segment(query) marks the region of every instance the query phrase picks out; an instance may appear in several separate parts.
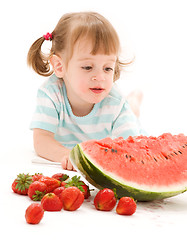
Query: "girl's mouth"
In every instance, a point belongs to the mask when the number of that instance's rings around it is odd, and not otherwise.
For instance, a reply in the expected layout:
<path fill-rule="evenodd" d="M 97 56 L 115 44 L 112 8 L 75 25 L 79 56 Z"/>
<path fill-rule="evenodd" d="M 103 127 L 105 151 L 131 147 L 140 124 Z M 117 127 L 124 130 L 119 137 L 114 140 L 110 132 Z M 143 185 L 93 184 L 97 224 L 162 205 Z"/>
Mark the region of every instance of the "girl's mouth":
<path fill-rule="evenodd" d="M 90 90 L 94 93 L 98 94 L 103 92 L 105 90 L 102 88 L 90 88 Z"/>

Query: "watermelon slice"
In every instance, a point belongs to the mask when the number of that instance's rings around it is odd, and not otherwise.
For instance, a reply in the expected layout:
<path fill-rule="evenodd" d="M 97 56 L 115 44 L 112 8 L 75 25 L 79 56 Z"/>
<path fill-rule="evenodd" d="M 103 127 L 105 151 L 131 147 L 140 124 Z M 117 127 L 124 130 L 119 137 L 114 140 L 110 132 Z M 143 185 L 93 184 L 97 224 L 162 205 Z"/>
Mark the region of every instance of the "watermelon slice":
<path fill-rule="evenodd" d="M 100 140 L 90 140 L 77 145 L 73 148 L 70 154 L 70 159 L 75 168 L 77 167 L 84 176 L 91 184 L 100 189 L 106 187 L 111 189 L 115 188 L 119 197 L 126 196 L 130 196 L 139 201 L 151 201 L 151 200 L 168 198 L 184 192 L 187 190 L 187 137 L 182 134 L 176 135 L 165 133 L 158 137 L 144 137 L 146 136 L 130 137 L 125 140 L 121 137 L 115 139 L 107 138 Z"/>

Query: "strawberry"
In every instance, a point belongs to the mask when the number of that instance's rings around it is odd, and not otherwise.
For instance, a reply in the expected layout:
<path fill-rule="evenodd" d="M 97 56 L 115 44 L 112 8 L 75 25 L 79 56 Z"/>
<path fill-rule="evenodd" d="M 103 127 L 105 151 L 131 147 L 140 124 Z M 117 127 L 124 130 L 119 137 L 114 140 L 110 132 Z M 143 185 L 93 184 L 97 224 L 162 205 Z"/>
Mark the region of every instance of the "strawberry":
<path fill-rule="evenodd" d="M 85 200 L 86 199 L 90 196 L 90 191 L 89 186 L 84 183 L 84 182 L 80 180 L 80 175 L 79 177 L 75 176 L 71 177 L 73 178 L 67 180 L 67 181 L 64 182 L 67 184 L 63 185 L 67 188 L 71 186 L 74 186 L 78 188 L 83 192 L 84 196 Z"/>
<path fill-rule="evenodd" d="M 54 195 L 57 195 L 59 198 L 62 192 L 65 188 L 66 187 L 62 186 L 57 188 L 52 192 L 56 194 Z"/>
<path fill-rule="evenodd" d="M 136 209 L 136 203 L 133 198 L 129 197 L 124 197 L 120 198 L 120 199 L 116 208 L 116 212 L 121 215 L 131 215 L 135 213 Z"/>
<path fill-rule="evenodd" d="M 45 183 L 38 181 L 34 181 L 34 182 L 30 184 L 28 191 L 28 196 L 29 196 L 31 200 L 36 201 L 40 201 L 46 193 L 47 191 L 47 185 Z"/>
<path fill-rule="evenodd" d="M 57 179 L 45 176 L 44 176 L 40 178 L 39 181 L 45 183 L 47 185 L 47 189 L 46 192 L 48 193 L 53 191 L 53 190 L 61 185 L 61 182 L 58 180 Z"/>
<path fill-rule="evenodd" d="M 105 211 L 109 211 L 113 209 L 116 203 L 116 199 L 114 191 L 110 189 L 106 188 L 105 188 L 101 190 L 97 193 L 97 194 L 94 199 L 94 204 L 96 209 L 99 210 Z"/>
<path fill-rule="evenodd" d="M 84 200 L 84 195 L 82 191 L 76 187 L 72 186 L 73 187 L 69 187 L 63 190 L 60 196 L 61 202 L 62 200 L 64 210 L 73 211 L 74 211 L 79 208 L 82 204 Z"/>
<path fill-rule="evenodd" d="M 22 195 L 27 195 L 29 186 L 32 182 L 32 176 L 28 175 L 30 174 L 26 174 L 22 173 L 24 174 L 18 174 L 17 177 L 12 184 L 12 190 L 16 193 Z"/>
<path fill-rule="evenodd" d="M 37 224 L 41 221 L 42 217 L 43 219 L 44 211 L 42 207 L 41 204 L 35 203 L 33 203 L 26 209 L 25 216 L 27 223 L 32 224 Z"/>
<path fill-rule="evenodd" d="M 85 200 L 86 198 L 87 200 L 90 196 L 90 190 L 88 185 L 86 185 L 83 181 L 79 181 L 83 183 L 82 187 L 84 191 L 83 192 Z"/>
<path fill-rule="evenodd" d="M 64 187 L 66 186 L 64 185 L 68 184 L 64 181 L 62 183 L 61 181 L 61 186 Z"/>
<path fill-rule="evenodd" d="M 67 174 L 59 173 L 55 174 L 51 177 L 54 178 L 62 182 L 68 179 L 69 177 Z"/>
<path fill-rule="evenodd" d="M 74 176 L 70 179 L 69 179 L 66 181 L 64 182 L 66 183 L 65 186 L 66 188 L 74 186 L 81 190 L 83 192 L 84 192 L 84 188 L 83 190 L 82 185 L 83 185 L 85 184 L 81 181 L 80 180 L 80 175 L 79 177 L 75 175 L 76 176 Z"/>
<path fill-rule="evenodd" d="M 36 174 L 32 175 L 32 179 L 33 183 L 34 181 L 38 181 L 42 176 L 43 178 L 43 174 L 41 173 L 34 173 Z"/>
<path fill-rule="evenodd" d="M 49 211 L 61 211 L 61 210 L 63 206 L 62 202 L 61 201 L 58 196 L 57 196 L 53 193 L 48 193 L 45 195 L 44 196 L 41 201 L 41 204 L 44 210 Z"/>

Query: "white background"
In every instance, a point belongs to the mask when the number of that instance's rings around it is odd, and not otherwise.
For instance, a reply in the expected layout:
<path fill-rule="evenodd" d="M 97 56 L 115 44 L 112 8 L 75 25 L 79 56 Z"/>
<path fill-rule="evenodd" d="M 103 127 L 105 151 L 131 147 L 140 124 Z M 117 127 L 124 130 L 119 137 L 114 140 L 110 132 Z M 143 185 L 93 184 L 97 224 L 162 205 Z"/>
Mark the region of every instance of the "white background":
<path fill-rule="evenodd" d="M 115 211 L 107 213 L 97 212 L 89 202 L 73 213 L 63 211 L 59 213 L 46 213 L 40 225 L 34 226 L 26 224 L 24 217 L 26 207 L 31 203 L 29 199 L 13 194 L 10 187 L 13 180 L 19 172 L 42 172 L 51 175 L 62 170 L 50 167 L 38 166 L 30 163 L 33 156 L 32 148 L 32 132 L 28 129 L 35 106 L 37 90 L 45 78 L 38 76 L 27 67 L 26 60 L 28 50 L 31 44 L 42 35 L 52 31 L 60 18 L 65 12 L 80 11 L 97 11 L 109 19 L 116 29 L 121 39 L 124 60 L 136 56 L 136 61 L 123 75 L 119 83 L 125 94 L 136 88 L 141 89 L 144 94 L 144 98 L 141 109 L 141 121 L 145 129 L 152 135 L 158 135 L 164 132 L 179 133 L 184 132 L 187 136 L 187 124 L 186 105 L 187 101 L 186 88 L 187 71 L 186 73 L 187 39 L 186 29 L 187 21 L 186 0 L 116 0 L 112 1 L 100 0 L 64 0 L 33 0 L 29 1 L 21 0 L 6 1 L 0 2 L 0 65 L 1 69 L 0 82 L 0 133 L 1 139 L 0 154 L 1 210 L 1 235 L 17 239 L 23 236 L 29 239 L 45 237 L 45 239 L 54 238 L 64 238 L 68 235 L 68 239 L 82 239 L 82 236 L 90 239 L 94 239 L 104 235 L 109 239 L 129 236 L 131 240 L 136 239 L 140 236 L 145 239 L 160 239 L 174 237 L 178 237 L 179 231 L 182 237 L 186 231 L 186 193 L 162 202 L 150 203 L 138 203 L 136 214 L 130 218 L 118 216 Z"/>
<path fill-rule="evenodd" d="M 187 134 L 187 124 L 186 105 L 187 101 L 186 88 L 187 70 L 186 72 L 187 41 L 186 26 L 187 22 L 186 5 L 186 0 L 159 0 L 155 1 L 145 0 L 121 0 L 110 1 L 100 0 L 88 1 L 56 0 L 8 1 L 1 2 L 0 11 L 0 65 L 1 69 L 0 108 L 1 112 L 0 127 L 1 139 L 3 139 L 3 151 L 9 151 L 21 145 L 24 152 L 25 147 L 32 148 L 32 133 L 29 129 L 29 125 L 35 108 L 36 94 L 38 88 L 44 80 L 44 77 L 40 77 L 27 67 L 26 60 L 28 50 L 32 43 L 38 38 L 48 32 L 52 32 L 58 21 L 64 13 L 76 11 L 97 11 L 105 16 L 111 22 L 118 32 L 121 42 L 123 59 L 131 59 L 135 54 L 136 58 L 135 63 L 123 73 L 122 79 L 118 81 L 125 94 L 136 88 L 141 89 L 144 94 L 144 98 L 141 109 L 141 115 L 140 119 L 145 129 L 152 135 L 158 135 L 164 132 L 181 133 Z"/>

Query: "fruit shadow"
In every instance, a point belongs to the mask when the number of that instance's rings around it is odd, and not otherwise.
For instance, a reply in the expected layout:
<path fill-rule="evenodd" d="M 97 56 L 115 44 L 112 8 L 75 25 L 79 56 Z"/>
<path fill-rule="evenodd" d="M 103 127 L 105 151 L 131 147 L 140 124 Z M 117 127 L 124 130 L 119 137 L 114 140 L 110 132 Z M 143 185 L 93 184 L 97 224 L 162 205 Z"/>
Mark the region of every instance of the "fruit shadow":
<path fill-rule="evenodd" d="M 152 211 L 157 210 L 163 210 L 169 212 L 187 212 L 187 196 L 186 194 L 186 199 L 178 197 L 172 197 L 167 199 L 151 201 L 152 202 L 138 202 L 137 204 L 140 208 Z"/>

